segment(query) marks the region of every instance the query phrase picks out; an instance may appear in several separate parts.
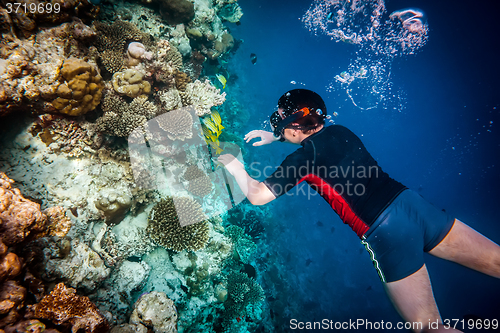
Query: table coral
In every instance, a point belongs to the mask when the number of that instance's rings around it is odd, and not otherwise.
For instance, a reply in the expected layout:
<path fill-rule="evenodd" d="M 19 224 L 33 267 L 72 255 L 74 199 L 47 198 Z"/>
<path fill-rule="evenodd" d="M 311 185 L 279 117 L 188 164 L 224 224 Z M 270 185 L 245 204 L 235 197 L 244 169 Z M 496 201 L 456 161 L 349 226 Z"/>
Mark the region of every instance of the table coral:
<path fill-rule="evenodd" d="M 79 116 L 93 110 L 100 102 L 103 85 L 102 78 L 94 67 L 88 63 L 80 59 L 74 58 L 69 58 L 64 61 L 61 70 L 61 79 L 62 83 L 57 87 L 56 93 L 58 97 L 52 101 L 53 106 L 61 113 L 72 116 Z"/>
<path fill-rule="evenodd" d="M 109 325 L 107 321 L 94 304 L 90 301 L 88 297 L 76 295 L 76 290 L 72 288 L 67 288 L 63 283 L 59 283 L 51 293 L 43 298 L 40 302 L 32 306 L 27 306 L 27 318 L 47 319 L 58 325 L 70 325 L 73 333 L 77 332 L 81 329 L 89 333 L 103 333 L 109 331 Z"/>
<path fill-rule="evenodd" d="M 208 240 L 208 235 L 209 229 L 207 219 L 200 206 L 197 202 L 187 197 L 167 197 L 156 204 L 152 210 L 149 217 L 148 226 L 146 230 L 148 234 L 156 244 L 175 251 L 179 252 L 183 250 L 194 251 L 198 250 L 204 247 Z"/>
<path fill-rule="evenodd" d="M 141 324 L 148 327 L 152 327 L 154 332 L 169 333 L 177 333 L 177 311 L 173 301 L 168 298 L 166 294 L 162 292 L 153 291 L 149 293 L 141 296 L 136 303 L 130 319 L 130 323 L 137 325 Z"/>
<path fill-rule="evenodd" d="M 144 74 L 139 71 L 135 69 L 128 69 L 121 72 L 114 73 L 112 80 L 113 87 L 115 91 L 123 95 L 134 98 L 144 94 L 149 94 L 151 91 L 151 86 L 149 82 L 144 79 Z"/>

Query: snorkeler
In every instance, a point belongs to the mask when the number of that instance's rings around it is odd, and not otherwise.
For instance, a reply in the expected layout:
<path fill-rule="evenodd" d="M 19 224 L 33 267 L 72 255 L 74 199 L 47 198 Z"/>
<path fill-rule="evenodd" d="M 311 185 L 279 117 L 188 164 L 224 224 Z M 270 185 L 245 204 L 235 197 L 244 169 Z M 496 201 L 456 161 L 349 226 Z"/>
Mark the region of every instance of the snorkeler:
<path fill-rule="evenodd" d="M 408 322 L 420 322 L 423 326 L 414 332 L 461 332 L 443 325 L 434 297 L 424 258 L 424 251 L 500 279 L 500 246 L 453 217 L 433 206 L 416 193 L 390 177 L 378 165 L 357 136 L 348 129 L 339 125 L 325 126 L 326 106 L 319 95 L 309 90 L 295 89 L 284 94 L 278 101 L 278 110 L 271 115 L 272 132 L 257 130 L 249 132 L 245 137 L 246 142 L 256 138 L 261 138 L 253 146 L 265 145 L 277 141 L 284 141 L 303 146 L 286 158 L 273 174 L 261 183 L 249 176 L 242 163 L 230 154 L 220 155 L 219 160 L 235 178 L 239 186 L 250 202 L 255 205 L 263 205 L 285 194 L 304 180 L 325 199 L 345 223 L 349 225 L 358 236 L 370 255 L 379 276 L 389 297 L 401 316 Z M 440 323 L 439 328 L 429 327 L 429 323 Z"/>

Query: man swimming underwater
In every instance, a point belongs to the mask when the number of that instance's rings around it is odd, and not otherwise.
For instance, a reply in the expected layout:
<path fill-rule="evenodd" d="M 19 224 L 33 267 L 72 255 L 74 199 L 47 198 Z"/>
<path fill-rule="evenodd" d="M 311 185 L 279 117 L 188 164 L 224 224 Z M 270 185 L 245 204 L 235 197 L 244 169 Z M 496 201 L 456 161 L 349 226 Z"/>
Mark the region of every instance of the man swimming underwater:
<path fill-rule="evenodd" d="M 422 322 L 422 328 L 414 332 L 461 332 L 443 325 L 433 294 L 423 255 L 425 251 L 435 256 L 452 261 L 500 279 L 500 246 L 453 217 L 431 205 L 419 195 L 388 176 L 378 165 L 357 136 L 345 127 L 338 125 L 325 126 L 326 106 L 319 95 L 309 90 L 295 89 L 284 94 L 278 101 L 278 110 L 270 116 L 274 133 L 260 130 L 251 131 L 245 137 L 246 143 L 255 138 L 261 138 L 254 146 L 266 145 L 276 141 L 285 141 L 303 146 L 287 157 L 272 175 L 262 182 L 252 179 L 246 171 L 243 164 L 230 154 L 220 155 L 219 160 L 235 178 L 239 186 L 250 202 L 255 205 L 263 205 L 284 194 L 304 180 L 325 199 L 344 222 L 350 226 L 359 237 L 370 254 L 375 267 L 389 297 L 400 314 L 407 322 Z M 427 323 L 440 322 L 439 328 L 430 328 Z"/>

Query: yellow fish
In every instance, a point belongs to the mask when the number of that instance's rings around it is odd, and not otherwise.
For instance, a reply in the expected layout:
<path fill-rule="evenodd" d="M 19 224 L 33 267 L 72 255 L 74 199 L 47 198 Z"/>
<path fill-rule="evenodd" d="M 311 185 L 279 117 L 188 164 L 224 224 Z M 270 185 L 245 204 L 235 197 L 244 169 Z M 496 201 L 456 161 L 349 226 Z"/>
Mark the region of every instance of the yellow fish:
<path fill-rule="evenodd" d="M 223 150 L 220 146 L 218 141 L 217 143 L 214 142 L 210 142 L 210 146 L 215 150 L 215 154 L 219 155 Z"/>
<path fill-rule="evenodd" d="M 224 130 L 224 125 L 223 127 L 221 123 L 222 121 L 220 115 L 217 110 L 215 110 L 211 112 L 211 119 L 213 123 L 217 126 L 218 132 L 222 131 L 223 128 Z M 220 134 L 219 132 L 218 134 Z"/>
<path fill-rule="evenodd" d="M 223 86 L 223 90 L 225 88 L 227 81 L 227 80 L 224 76 L 220 74 L 216 74 L 216 76 L 219 81 Z"/>

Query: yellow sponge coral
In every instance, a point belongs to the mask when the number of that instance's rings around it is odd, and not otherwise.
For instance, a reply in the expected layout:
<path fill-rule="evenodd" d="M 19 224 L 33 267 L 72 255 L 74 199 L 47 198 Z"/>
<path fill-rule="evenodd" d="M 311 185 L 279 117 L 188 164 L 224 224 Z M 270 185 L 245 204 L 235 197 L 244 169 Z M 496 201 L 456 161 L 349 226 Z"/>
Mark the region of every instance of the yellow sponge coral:
<path fill-rule="evenodd" d="M 141 72 L 134 69 L 128 69 L 121 72 L 114 73 L 112 80 L 113 86 L 116 92 L 134 98 L 144 94 L 149 94 L 151 90 L 151 84 L 147 81 L 143 80 L 144 75 Z"/>
<path fill-rule="evenodd" d="M 59 85 L 56 92 L 58 97 L 51 104 L 61 113 L 73 116 L 80 116 L 94 109 L 100 103 L 103 86 L 102 78 L 93 66 L 83 60 L 75 58 L 69 58 L 64 61 L 61 70 L 61 77 L 60 81 L 65 81 Z"/>

